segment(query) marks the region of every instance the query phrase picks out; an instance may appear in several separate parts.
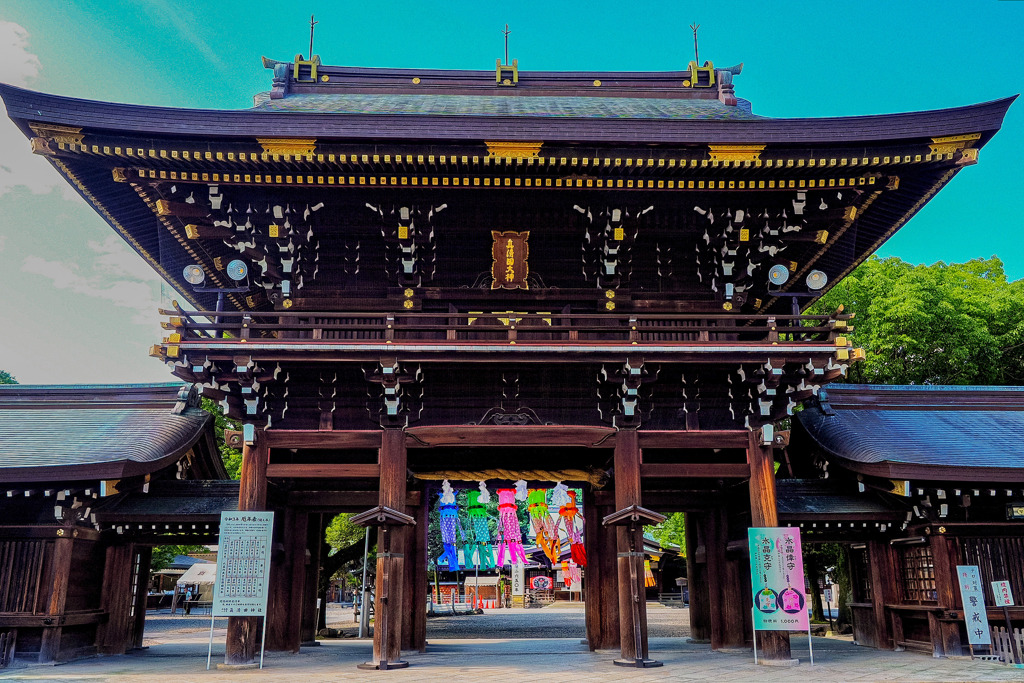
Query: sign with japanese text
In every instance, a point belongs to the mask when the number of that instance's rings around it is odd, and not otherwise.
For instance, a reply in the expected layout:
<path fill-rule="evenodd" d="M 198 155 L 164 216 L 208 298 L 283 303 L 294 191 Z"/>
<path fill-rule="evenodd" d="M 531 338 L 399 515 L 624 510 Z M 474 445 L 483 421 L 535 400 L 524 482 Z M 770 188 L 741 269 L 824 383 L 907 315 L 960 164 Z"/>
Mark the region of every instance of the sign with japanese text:
<path fill-rule="evenodd" d="M 969 643 L 973 645 L 991 645 L 991 638 L 984 598 L 983 587 L 978 566 L 972 565 L 958 565 L 956 568 L 959 582 Z"/>
<path fill-rule="evenodd" d="M 511 575 L 511 593 L 515 596 L 523 596 L 525 593 L 525 567 L 521 564 L 513 564 Z"/>
<path fill-rule="evenodd" d="M 492 249 L 493 262 L 492 267 L 492 289 L 528 289 L 527 277 L 529 273 L 528 262 L 529 251 L 528 240 L 530 232 L 492 231 L 493 244 Z"/>
<path fill-rule="evenodd" d="M 221 514 L 216 583 L 214 587 L 213 616 L 266 616 L 274 512 L 225 512 Z"/>
<path fill-rule="evenodd" d="M 799 529 L 787 527 L 748 528 L 748 538 L 750 550 L 754 624 L 756 630 L 805 630 L 809 628 L 809 618 Z"/>
<path fill-rule="evenodd" d="M 1009 581 L 995 581 L 991 582 L 994 597 L 996 606 L 1013 606 L 1014 602 L 1012 592 Z"/>

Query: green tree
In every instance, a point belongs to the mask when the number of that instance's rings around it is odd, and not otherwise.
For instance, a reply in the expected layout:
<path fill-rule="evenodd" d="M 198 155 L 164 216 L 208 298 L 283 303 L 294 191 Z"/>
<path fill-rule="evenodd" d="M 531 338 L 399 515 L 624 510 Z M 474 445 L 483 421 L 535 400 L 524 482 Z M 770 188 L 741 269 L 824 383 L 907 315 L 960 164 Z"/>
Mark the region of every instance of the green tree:
<path fill-rule="evenodd" d="M 177 555 L 182 555 L 186 556 L 193 553 L 208 552 L 207 547 L 200 545 L 168 545 L 164 546 L 154 546 L 152 556 L 151 571 L 154 572 L 164 569 L 172 562 Z"/>
<path fill-rule="evenodd" d="M 685 529 L 685 517 L 684 513 L 674 513 L 669 515 L 665 522 L 657 525 L 645 527 L 644 531 L 657 541 L 661 546 L 672 545 L 680 547 L 679 553 L 681 557 L 686 557 Z"/>
<path fill-rule="evenodd" d="M 331 580 L 339 573 L 362 567 L 362 563 L 366 529 L 351 523 L 349 514 L 339 514 L 333 518 L 326 528 L 323 541 L 318 586 L 318 595 L 325 603 Z M 368 580 L 375 574 L 376 554 L 375 546 L 376 534 L 371 530 L 371 541 L 370 552 L 367 558 Z M 321 610 L 318 630 L 326 627 L 326 610 Z"/>
<path fill-rule="evenodd" d="M 6 371 L 0 370 L 0 384 L 18 384 L 16 378 Z"/>
<path fill-rule="evenodd" d="M 242 459 L 242 453 L 238 450 L 227 446 L 224 435 L 225 429 L 232 430 L 241 430 L 239 423 L 225 416 L 219 404 L 209 398 L 202 398 L 201 402 L 202 408 L 214 416 L 215 424 L 215 434 L 219 452 L 230 479 L 239 479 Z"/>
<path fill-rule="evenodd" d="M 808 311 L 823 314 L 843 305 L 853 315 L 853 340 L 866 351 L 866 360 L 851 366 L 849 381 L 888 384 L 976 384 L 983 385 L 1020 384 L 1024 379 L 1024 281 L 1008 282 L 1000 259 L 977 259 L 959 264 L 912 265 L 894 257 L 883 259 L 872 257 L 852 272 Z"/>

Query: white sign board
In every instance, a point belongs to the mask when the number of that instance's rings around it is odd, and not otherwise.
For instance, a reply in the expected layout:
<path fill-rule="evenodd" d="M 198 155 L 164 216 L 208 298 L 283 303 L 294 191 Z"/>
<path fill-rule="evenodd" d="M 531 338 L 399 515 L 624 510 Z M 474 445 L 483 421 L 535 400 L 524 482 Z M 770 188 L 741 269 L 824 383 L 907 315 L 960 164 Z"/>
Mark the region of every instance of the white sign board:
<path fill-rule="evenodd" d="M 521 596 L 525 595 L 525 568 L 523 564 L 518 564 L 514 563 L 512 566 L 511 579 L 511 589 L 512 595 L 517 595 Z"/>
<path fill-rule="evenodd" d="M 971 645 L 978 645 L 991 646 L 991 638 L 984 598 L 983 587 L 978 566 L 972 565 L 957 565 L 957 572 L 963 604 L 968 640 Z"/>
<path fill-rule="evenodd" d="M 1010 582 L 1005 581 L 995 581 L 991 582 L 996 606 L 1013 606 L 1014 602 Z"/>
<path fill-rule="evenodd" d="M 274 512 L 243 512 L 221 512 L 217 570 L 217 578 L 214 588 L 213 616 L 266 616 Z"/>

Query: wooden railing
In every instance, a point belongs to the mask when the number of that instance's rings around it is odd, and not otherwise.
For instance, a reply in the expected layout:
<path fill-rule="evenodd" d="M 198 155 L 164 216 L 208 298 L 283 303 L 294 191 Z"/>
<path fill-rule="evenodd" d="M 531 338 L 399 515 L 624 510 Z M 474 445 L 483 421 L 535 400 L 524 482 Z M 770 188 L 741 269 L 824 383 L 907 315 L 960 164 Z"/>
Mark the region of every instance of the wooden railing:
<path fill-rule="evenodd" d="M 171 343 L 225 338 L 293 340 L 425 342 L 477 342 L 648 343 L 678 342 L 830 343 L 852 331 L 847 322 L 852 316 L 836 312 L 830 315 L 744 315 L 660 314 L 610 315 L 579 313 L 446 313 L 232 312 L 161 310 L 170 319 L 162 325 L 177 336 Z"/>

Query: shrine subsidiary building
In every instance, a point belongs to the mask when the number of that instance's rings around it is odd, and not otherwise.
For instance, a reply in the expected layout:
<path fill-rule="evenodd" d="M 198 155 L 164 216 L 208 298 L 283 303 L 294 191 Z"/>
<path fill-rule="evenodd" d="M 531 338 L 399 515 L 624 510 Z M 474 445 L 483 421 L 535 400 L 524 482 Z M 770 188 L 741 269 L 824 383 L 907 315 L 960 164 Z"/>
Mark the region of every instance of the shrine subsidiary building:
<path fill-rule="evenodd" d="M 441 480 L 571 484 L 584 490 L 587 636 L 591 649 L 617 648 L 627 662 L 647 658 L 645 606 L 631 599 L 643 571 L 639 523 L 649 512 L 687 512 L 693 630 L 717 649 L 749 641 L 749 580 L 741 542 L 748 526 L 839 523 L 878 558 L 910 530 L 901 501 L 858 491 L 858 473 L 885 480 L 877 468 L 859 472 L 848 454 L 823 436 L 799 453 L 773 427 L 804 403 L 817 411 L 821 389 L 860 358 L 848 314 L 805 315 L 801 312 L 873 252 L 965 167 L 998 130 L 1011 99 L 939 111 L 828 119 L 776 119 L 759 116 L 733 90 L 740 68 L 692 64 L 685 71 L 649 73 L 525 72 L 514 62 L 485 72 L 330 67 L 315 59 L 265 63 L 273 72 L 272 89 L 244 111 L 187 110 L 86 101 L 0 86 L 11 119 L 116 232 L 190 303 L 166 312 L 167 337 L 153 349 L 175 375 L 246 424 L 238 509 L 277 511 L 267 646 L 292 651 L 312 637 L 319 535 L 330 514 L 379 509 L 365 521 L 382 525 L 391 550 L 378 555 L 378 618 L 372 660 L 380 667 L 400 664 L 400 650 L 425 648 L 426 510 Z M 905 628 L 894 634 L 894 599 L 876 593 L 857 607 L 879 646 L 926 641 L 930 610 L 905 610 Z M 257 644 L 255 619 L 232 618 L 229 625 L 227 662 L 251 662 Z M 125 525 L 95 532 L 107 544 L 153 542 Z M 765 657 L 789 658 L 788 638 L 765 635 Z M 935 627 L 946 653 L 958 647 L 953 625 Z M 818 462 L 852 475 L 824 480 Z M 934 605 L 951 611 L 958 597 L 941 593 Z M 808 445 L 823 426 L 804 421 Z"/>

